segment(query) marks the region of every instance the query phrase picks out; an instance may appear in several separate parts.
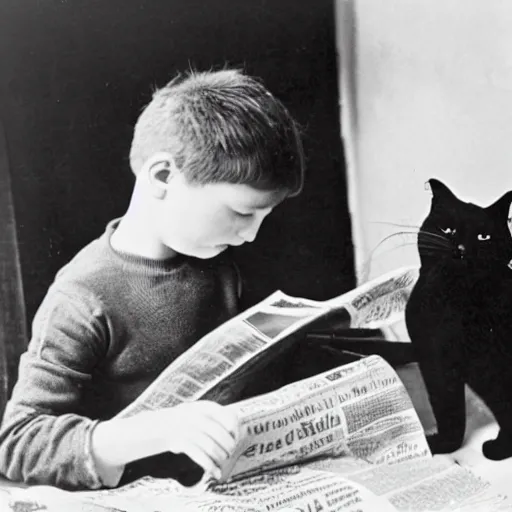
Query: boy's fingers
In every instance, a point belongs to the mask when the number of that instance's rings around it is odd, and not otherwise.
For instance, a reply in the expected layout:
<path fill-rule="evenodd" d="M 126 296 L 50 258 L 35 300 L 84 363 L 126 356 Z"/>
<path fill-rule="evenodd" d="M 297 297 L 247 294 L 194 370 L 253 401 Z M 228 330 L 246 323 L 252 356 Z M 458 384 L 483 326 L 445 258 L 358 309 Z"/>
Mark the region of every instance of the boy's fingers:
<path fill-rule="evenodd" d="M 225 408 L 224 413 L 221 418 L 222 423 L 226 429 L 228 431 L 235 441 L 238 441 L 241 436 L 240 435 L 241 430 L 240 423 L 238 416 L 231 410 Z"/>
<path fill-rule="evenodd" d="M 221 426 L 213 422 L 205 422 L 198 430 L 191 430 L 187 438 L 189 441 L 202 447 L 203 451 L 207 452 L 213 459 L 220 462 L 230 457 L 234 451 L 236 444 L 235 440 Z"/>
<path fill-rule="evenodd" d="M 231 443 L 237 443 L 240 437 L 240 428 L 238 419 L 235 415 L 229 414 L 223 414 L 213 417 L 209 416 L 208 418 L 211 422 L 216 424 L 224 432 L 231 438 Z"/>
<path fill-rule="evenodd" d="M 239 420 L 235 412 L 231 409 L 213 402 L 205 401 L 203 402 L 197 402 L 197 404 L 205 405 L 202 409 L 203 413 L 222 425 L 224 429 L 228 431 L 233 438 L 237 440 L 240 436 L 240 425 Z"/>
<path fill-rule="evenodd" d="M 179 453 L 184 453 L 200 466 L 203 468 L 206 473 L 211 475 L 217 480 L 221 478 L 222 472 L 220 466 L 206 453 L 201 449 L 201 447 L 193 443 L 187 443 L 182 448 Z"/>
<path fill-rule="evenodd" d="M 223 433 L 224 439 L 219 440 L 214 437 L 218 432 L 213 431 L 213 436 L 211 426 L 206 425 L 206 429 L 191 426 L 180 433 L 170 432 L 170 438 L 167 445 L 168 450 L 175 453 L 183 453 L 187 454 L 194 447 L 198 449 L 212 460 L 220 467 L 229 457 L 232 453 L 235 445 L 232 437 L 219 426 L 214 423 L 214 427 L 218 428 Z"/>
<path fill-rule="evenodd" d="M 200 401 L 184 404 L 181 408 L 179 429 L 174 420 L 169 424 L 168 443 L 168 449 L 176 453 L 183 451 L 183 445 L 197 445 L 213 459 L 221 464 L 233 454 L 240 436 L 240 430 L 238 418 L 231 408 L 227 408 L 216 403 L 205 401 Z"/>

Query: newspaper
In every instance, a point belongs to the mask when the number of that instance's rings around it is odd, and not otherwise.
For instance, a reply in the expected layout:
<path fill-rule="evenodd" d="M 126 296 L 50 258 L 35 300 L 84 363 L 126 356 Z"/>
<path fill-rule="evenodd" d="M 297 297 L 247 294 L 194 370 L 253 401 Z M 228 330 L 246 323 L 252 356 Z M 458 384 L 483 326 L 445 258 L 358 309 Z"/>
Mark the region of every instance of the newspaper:
<path fill-rule="evenodd" d="M 0 510 L 16 512 L 38 511 L 53 512 L 267 512 L 398 512 L 510 512 L 512 508 L 504 496 L 493 493 L 488 484 L 447 457 L 437 457 L 372 469 L 361 470 L 353 474 L 333 469 L 319 469 L 313 465 L 297 465 L 269 471 L 232 483 L 213 486 L 203 493 L 181 488 L 175 481 L 145 478 L 116 490 L 98 491 L 88 496 L 49 488 L 36 487 L 4 494 L 4 500 L 0 490 Z"/>
<path fill-rule="evenodd" d="M 512 511 L 512 506 L 506 497 L 495 493 L 489 484 L 445 456 L 431 456 L 418 417 L 401 382 L 393 369 L 378 356 L 371 356 L 267 394 L 230 405 L 241 417 L 246 435 L 242 448 L 235 455 L 229 478 L 218 482 L 205 482 L 195 488 L 185 488 L 172 479 L 144 478 L 118 489 L 73 493 L 41 487 L 10 493 L 5 510 L 18 511 L 31 510 L 97 512 L 172 512 L 177 511 L 222 512 L 258 512 L 281 511 L 310 512 L 431 512 L 497 512 Z"/>
<path fill-rule="evenodd" d="M 112 510 L 122 510 L 128 512 L 168 511 L 227 512 L 261 512 L 277 511 L 318 512 L 503 512 L 512 510 L 505 497 L 494 493 L 488 484 L 444 455 L 389 466 L 367 467 L 362 468 L 355 462 L 352 467 L 349 460 L 337 459 L 338 467 L 327 460 L 320 465 L 314 464 L 296 465 L 269 471 L 236 482 L 211 486 L 207 491 L 201 493 L 179 489 L 174 481 L 145 478 L 116 491 L 105 491 L 90 502 Z"/>
<path fill-rule="evenodd" d="M 293 342 L 293 336 L 299 333 L 312 322 L 335 312 L 341 316 L 346 315 L 347 327 L 362 327 L 375 328 L 395 322 L 403 313 L 406 303 L 419 274 L 418 267 L 404 267 L 388 273 L 336 298 L 325 301 L 316 301 L 288 296 L 279 290 L 256 305 L 223 324 L 205 336 L 168 366 L 152 384 L 131 404 L 120 413 L 117 417 L 128 417 L 143 411 L 175 406 L 179 403 L 201 399 L 209 399 L 224 404 L 231 403 L 239 399 L 245 384 L 251 374 L 287 347 L 286 341 Z"/>
<path fill-rule="evenodd" d="M 185 488 L 172 479 L 144 478 L 118 489 L 72 493 L 46 487 L 38 487 L 1 494 L 5 505 L 1 510 L 22 511 L 28 510 L 98 512 L 163 512 L 167 511 L 246 512 L 281 511 L 312 512 L 436 511 L 453 512 L 479 511 L 484 512 L 512 511 L 509 499 L 494 492 L 488 483 L 446 457 L 432 457 L 419 418 L 403 385 L 393 368 L 379 356 L 370 356 L 260 396 L 238 401 L 236 397 L 254 367 L 274 356 L 275 350 L 313 321 L 334 311 L 345 312 L 349 326 L 374 327 L 393 322 L 402 315 L 409 295 L 418 275 L 418 269 L 410 267 L 397 270 L 337 298 L 322 302 L 294 298 L 278 292 L 210 333 L 168 367 L 148 390 L 119 416 L 125 416 L 202 398 L 214 398 L 235 410 L 242 424 L 243 437 L 219 481 L 211 481 L 207 475 L 193 488 Z"/>
<path fill-rule="evenodd" d="M 420 421 L 404 386 L 391 366 L 378 356 L 371 356 L 361 360 L 286 386 L 277 391 L 230 405 L 241 419 L 242 429 L 245 435 L 232 459 L 234 464 L 226 469 L 226 473 L 231 479 L 263 470 L 291 464 L 299 461 L 322 456 L 349 456 L 372 464 L 393 463 L 425 456 L 430 454 Z"/>

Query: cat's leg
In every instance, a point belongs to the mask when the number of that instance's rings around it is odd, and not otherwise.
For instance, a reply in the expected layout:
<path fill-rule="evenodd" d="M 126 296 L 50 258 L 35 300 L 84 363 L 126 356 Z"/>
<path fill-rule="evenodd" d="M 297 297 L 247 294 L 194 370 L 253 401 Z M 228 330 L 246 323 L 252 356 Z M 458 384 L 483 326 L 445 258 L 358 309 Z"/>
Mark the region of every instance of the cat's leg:
<path fill-rule="evenodd" d="M 421 328 L 416 324 L 409 331 L 415 350 L 420 368 L 437 426 L 437 434 L 427 437 L 432 453 L 449 453 L 458 449 L 462 444 L 465 433 L 466 420 L 465 397 L 465 383 L 460 358 L 450 335 L 454 332 L 449 329 L 436 329 L 436 322 L 421 322 Z"/>
<path fill-rule="evenodd" d="M 483 453 L 486 458 L 493 460 L 502 460 L 512 456 L 512 396 L 506 396 L 511 394 L 512 388 L 508 388 L 512 383 L 502 382 L 500 384 L 503 388 L 503 393 L 494 389 L 494 393 L 482 394 L 481 397 L 485 401 L 492 412 L 500 428 L 498 435 L 495 439 L 484 442 L 482 448 Z"/>
<path fill-rule="evenodd" d="M 482 446 L 482 451 L 485 457 L 488 459 L 496 461 L 503 460 L 512 456 L 512 439 L 510 431 L 500 429 L 498 436 L 492 440 L 485 441 Z"/>
<path fill-rule="evenodd" d="M 406 324 L 416 355 L 436 422 L 438 433 L 428 438 L 432 453 L 449 453 L 459 448 L 463 442 L 466 423 L 464 377 L 459 350 L 462 333 L 459 315 L 447 306 L 446 293 L 442 293 L 437 286 L 430 286 L 428 277 L 421 277 L 413 290 L 406 307 Z"/>
<path fill-rule="evenodd" d="M 507 350 L 499 347 L 496 340 L 491 338 L 486 338 L 484 333 L 479 338 L 479 342 L 488 349 L 476 353 L 471 359 L 472 363 L 467 370 L 468 383 L 485 403 L 493 414 L 500 428 L 498 435 L 495 439 L 485 441 L 481 449 L 486 458 L 493 460 L 501 460 L 512 456 L 512 374 L 510 370 L 512 366 L 512 354 Z"/>
<path fill-rule="evenodd" d="M 432 453 L 450 453 L 461 447 L 464 438 L 466 422 L 465 395 L 464 380 L 457 366 L 438 358 L 424 357 L 419 365 L 427 390 L 430 402 L 437 425 L 437 434 L 427 438 Z"/>

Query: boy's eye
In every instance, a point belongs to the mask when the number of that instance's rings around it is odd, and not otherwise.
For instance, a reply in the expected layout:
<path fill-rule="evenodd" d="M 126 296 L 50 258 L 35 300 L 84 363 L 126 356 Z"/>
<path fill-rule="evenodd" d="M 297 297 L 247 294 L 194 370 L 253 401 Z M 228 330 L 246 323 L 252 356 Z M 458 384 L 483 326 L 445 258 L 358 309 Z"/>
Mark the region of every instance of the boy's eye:
<path fill-rule="evenodd" d="M 253 215 L 253 213 L 246 213 L 235 211 L 236 215 L 240 217 L 247 218 L 252 217 Z"/>
<path fill-rule="evenodd" d="M 449 228 L 440 228 L 441 231 L 445 234 L 454 235 L 456 233 L 456 229 L 454 229 L 447 227 Z"/>
<path fill-rule="evenodd" d="M 477 239 L 480 241 L 487 241 L 491 239 L 491 235 L 487 234 L 478 234 Z"/>

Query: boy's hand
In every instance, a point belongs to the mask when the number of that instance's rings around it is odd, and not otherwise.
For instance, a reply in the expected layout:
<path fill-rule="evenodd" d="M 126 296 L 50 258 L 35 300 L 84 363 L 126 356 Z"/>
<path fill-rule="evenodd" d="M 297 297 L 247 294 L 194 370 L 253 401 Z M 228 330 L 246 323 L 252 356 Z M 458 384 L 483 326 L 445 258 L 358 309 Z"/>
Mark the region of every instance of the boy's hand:
<path fill-rule="evenodd" d="M 158 412 L 162 414 L 162 424 L 158 427 L 163 430 L 168 450 L 176 454 L 183 453 L 203 468 L 206 473 L 211 475 L 217 480 L 221 478 L 224 465 L 234 451 L 240 438 L 240 426 L 238 417 L 231 409 L 210 401 L 197 401 L 183 404 Z"/>
<path fill-rule="evenodd" d="M 178 405 L 167 409 L 143 412 L 128 418 L 110 420 L 98 423 L 92 432 L 91 450 L 99 476 L 103 484 L 110 487 L 118 485 L 127 463 L 165 452 L 174 452 L 178 458 L 183 458 L 179 454 L 184 454 L 184 459 L 188 461 L 185 468 L 176 467 L 178 472 L 174 477 L 187 487 L 201 481 L 202 473 L 198 470 L 202 468 L 206 474 L 218 479 L 222 478 L 222 471 L 227 469 L 227 463 L 241 437 L 239 420 L 232 409 L 209 401 L 198 401 Z"/>

